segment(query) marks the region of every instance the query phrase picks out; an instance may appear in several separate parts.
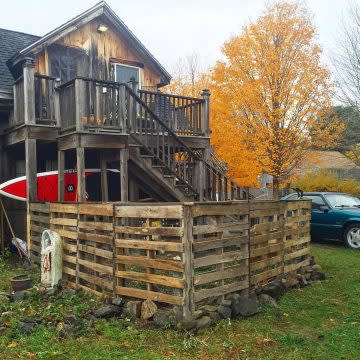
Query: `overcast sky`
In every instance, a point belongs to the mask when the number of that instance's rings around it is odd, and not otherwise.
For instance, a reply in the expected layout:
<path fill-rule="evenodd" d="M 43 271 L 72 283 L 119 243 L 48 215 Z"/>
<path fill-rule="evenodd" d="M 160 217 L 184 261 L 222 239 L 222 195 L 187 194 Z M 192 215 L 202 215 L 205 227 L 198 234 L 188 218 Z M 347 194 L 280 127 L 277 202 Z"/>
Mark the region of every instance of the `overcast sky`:
<path fill-rule="evenodd" d="M 135 34 L 170 72 L 178 58 L 197 53 L 201 63 L 204 67 L 212 65 L 221 55 L 221 46 L 230 36 L 239 32 L 242 26 L 260 15 L 265 6 L 266 0 L 114 0 L 106 1 Z M 0 0 L 0 27 L 39 35 L 43 35 L 73 17 L 97 3 L 97 1 L 85 0 L 62 0 L 58 1 L 44 0 Z M 324 60 L 328 62 L 327 58 L 336 46 L 336 40 L 341 27 L 342 18 L 349 4 L 349 0 L 307 0 L 308 6 L 313 13 L 315 24 L 318 30 L 319 41 L 325 52 Z M 360 4 L 360 0 L 353 1 Z"/>

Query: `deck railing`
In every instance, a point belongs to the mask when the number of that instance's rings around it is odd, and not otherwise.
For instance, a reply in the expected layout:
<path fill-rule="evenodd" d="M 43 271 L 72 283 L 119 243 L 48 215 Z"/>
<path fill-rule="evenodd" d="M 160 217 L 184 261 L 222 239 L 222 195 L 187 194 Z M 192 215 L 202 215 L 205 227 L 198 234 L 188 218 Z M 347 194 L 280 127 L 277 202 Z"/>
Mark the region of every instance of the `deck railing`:
<path fill-rule="evenodd" d="M 30 203 L 30 245 L 33 259 L 39 261 L 41 235 L 43 230 L 50 228 L 61 236 L 63 249 L 63 274 L 66 285 L 98 295 L 108 294 L 140 299 L 149 299 L 164 304 L 181 306 L 185 315 L 192 313 L 205 303 L 219 302 L 233 292 L 248 292 L 290 272 L 298 270 L 309 263 L 310 249 L 310 214 L 311 202 L 307 200 L 293 201 L 241 201 L 213 203 L 160 203 L 155 204 L 115 203 Z"/>

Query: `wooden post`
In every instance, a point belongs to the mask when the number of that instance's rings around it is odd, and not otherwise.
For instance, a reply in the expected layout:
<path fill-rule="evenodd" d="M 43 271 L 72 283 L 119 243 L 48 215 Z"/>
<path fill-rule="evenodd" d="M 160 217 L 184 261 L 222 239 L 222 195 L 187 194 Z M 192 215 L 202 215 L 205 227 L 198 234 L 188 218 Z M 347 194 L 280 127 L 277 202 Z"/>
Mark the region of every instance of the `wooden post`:
<path fill-rule="evenodd" d="M 9 121 L 9 126 L 11 127 L 20 123 L 20 121 L 22 121 L 25 119 L 19 119 L 19 106 L 23 107 L 23 103 L 24 99 L 23 98 L 21 99 L 19 98 L 19 94 L 17 90 L 17 84 L 14 83 L 13 86 L 13 97 L 14 101 L 13 114 L 12 120 L 10 116 Z"/>
<path fill-rule="evenodd" d="M 137 113 L 136 106 L 136 102 L 133 96 L 129 95 L 128 112 L 128 118 L 129 124 L 128 124 L 130 132 L 131 131 L 135 132 L 137 127 L 136 124 Z M 131 78 L 129 85 L 132 90 L 135 94 L 137 94 L 138 86 L 138 82 L 134 79 L 136 78 Z"/>
<path fill-rule="evenodd" d="M 33 60 L 28 57 L 23 65 L 23 70 L 24 92 L 24 124 L 35 124 L 35 83 L 34 64 Z"/>
<path fill-rule="evenodd" d="M 76 131 L 82 131 L 83 129 L 83 118 L 85 115 L 85 110 L 84 112 L 85 104 L 85 82 L 81 79 L 75 79 L 75 103 L 76 125 Z"/>
<path fill-rule="evenodd" d="M 77 147 L 76 149 L 77 165 L 77 178 L 78 182 L 77 187 L 77 198 L 79 202 L 84 202 L 86 199 L 86 193 L 85 172 L 85 149 L 82 147 Z"/>
<path fill-rule="evenodd" d="M 194 255 L 192 250 L 193 246 L 193 219 L 191 211 L 192 209 L 192 203 L 188 203 L 183 205 L 183 218 L 182 222 L 183 230 L 183 236 L 182 240 L 184 248 L 183 253 L 183 261 L 184 271 L 183 276 L 184 284 L 183 297 L 184 295 L 183 315 L 185 319 L 192 314 L 195 310 L 194 295 L 194 285 L 193 281 L 194 277 Z"/>
<path fill-rule="evenodd" d="M 30 202 L 37 201 L 37 164 L 36 143 L 36 139 L 31 139 L 27 138 L 25 141 L 25 146 L 26 168 L 26 180 L 27 200 Z"/>
<path fill-rule="evenodd" d="M 129 201 L 133 201 L 134 202 L 139 201 L 139 189 L 138 185 L 134 179 L 129 179 Z"/>
<path fill-rule="evenodd" d="M 121 85 L 119 88 L 118 96 L 119 116 L 119 120 L 120 124 L 119 124 L 121 131 L 123 134 L 127 133 L 128 126 L 127 122 L 126 103 L 126 89 L 124 85 Z"/>
<path fill-rule="evenodd" d="M 108 186 L 107 167 L 107 163 L 102 154 L 101 157 L 100 161 L 101 177 L 101 190 L 102 200 L 103 202 L 107 202 L 108 200 Z"/>
<path fill-rule="evenodd" d="M 65 151 L 58 150 L 58 200 L 60 201 L 64 201 L 64 180 L 65 160 Z"/>
<path fill-rule="evenodd" d="M 210 137 L 210 92 L 208 89 L 204 89 L 201 94 L 204 100 L 202 104 L 201 117 L 201 124 L 203 136 Z"/>
<path fill-rule="evenodd" d="M 128 202 L 128 163 L 129 153 L 128 149 L 120 149 L 120 179 L 121 199 L 119 199 L 123 202 Z"/>
<path fill-rule="evenodd" d="M 57 78 L 54 82 L 54 108 L 56 125 L 59 127 L 61 127 L 61 122 L 60 103 L 60 95 L 58 87 L 59 87 L 60 83 L 60 79 Z"/>

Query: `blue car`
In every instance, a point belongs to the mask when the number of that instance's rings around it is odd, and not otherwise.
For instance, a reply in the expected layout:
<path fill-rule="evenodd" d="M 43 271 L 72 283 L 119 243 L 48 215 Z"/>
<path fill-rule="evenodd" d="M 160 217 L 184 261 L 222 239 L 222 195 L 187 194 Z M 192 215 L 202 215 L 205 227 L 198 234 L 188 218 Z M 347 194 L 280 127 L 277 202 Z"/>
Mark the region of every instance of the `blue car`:
<path fill-rule="evenodd" d="M 352 249 L 360 249 L 360 199 L 349 194 L 329 192 L 303 192 L 303 198 L 312 199 L 311 222 L 311 231 L 312 239 L 331 239 L 344 241 L 345 245 Z M 298 193 L 292 193 L 282 198 L 282 200 L 295 200 L 299 198 Z"/>

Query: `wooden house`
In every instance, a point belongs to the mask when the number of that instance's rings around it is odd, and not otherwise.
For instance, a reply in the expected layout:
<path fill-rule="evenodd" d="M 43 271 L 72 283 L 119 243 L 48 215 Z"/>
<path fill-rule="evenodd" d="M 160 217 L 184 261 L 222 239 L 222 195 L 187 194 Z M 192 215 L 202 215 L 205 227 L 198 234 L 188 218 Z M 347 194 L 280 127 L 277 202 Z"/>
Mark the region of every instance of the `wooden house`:
<path fill-rule="evenodd" d="M 247 195 L 236 183 L 227 177 L 220 160 L 216 158 L 210 147 L 209 106 L 209 91 L 205 90 L 196 98 L 166 94 L 161 89 L 171 81 L 170 75 L 158 61 L 104 1 L 100 3 L 41 37 L 0 29 L 0 81 L 1 167 L 0 182 L 22 175 L 26 175 L 28 201 L 38 200 L 36 177 L 39 172 L 58 170 L 59 176 L 58 187 L 59 201 L 63 200 L 66 189 L 64 182 L 64 172 L 74 170 L 77 174 L 77 201 L 85 201 L 91 185 L 93 193 L 91 199 L 97 201 L 212 201 L 243 198 Z M 88 184 L 84 171 L 90 168 L 101 169 L 97 184 Z M 18 228 L 26 220 L 22 209 L 19 215 Z M 13 201 L 9 206 L 17 210 L 21 208 L 18 202 Z M 117 170 L 110 174 L 107 169 Z"/>

